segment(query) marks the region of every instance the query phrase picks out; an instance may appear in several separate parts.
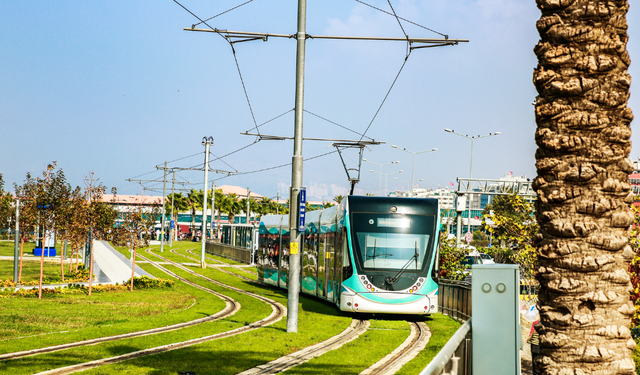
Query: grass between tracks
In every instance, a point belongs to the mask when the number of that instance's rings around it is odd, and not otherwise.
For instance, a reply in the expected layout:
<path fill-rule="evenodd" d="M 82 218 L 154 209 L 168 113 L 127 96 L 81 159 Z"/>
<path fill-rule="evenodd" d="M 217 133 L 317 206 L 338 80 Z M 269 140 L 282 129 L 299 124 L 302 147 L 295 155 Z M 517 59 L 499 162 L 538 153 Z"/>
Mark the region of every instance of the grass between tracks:
<path fill-rule="evenodd" d="M 167 374 L 189 371 L 199 374 L 233 374 L 291 353 L 340 333 L 350 324 L 352 319 L 331 306 L 318 300 L 301 297 L 299 309 L 299 331 L 295 334 L 286 333 L 286 318 L 268 327 L 233 337 L 217 340 L 191 347 L 102 367 L 98 369 L 86 371 L 90 374 L 138 374 L 142 373 Z M 265 287 L 255 283 L 245 281 L 213 269 L 193 269 L 211 278 L 267 297 L 277 301 L 286 306 L 286 295 L 285 291 Z M 243 310 L 250 307 L 243 306 Z"/>
<path fill-rule="evenodd" d="M 199 374 L 210 373 L 233 374 L 296 351 L 337 334 L 349 325 L 351 318 L 329 304 L 301 296 L 299 311 L 299 332 L 295 334 L 286 334 L 286 318 L 268 327 L 229 338 L 216 340 L 191 347 L 102 367 L 87 372 L 91 374 L 138 374 L 142 373 L 167 374 L 189 371 Z M 142 349 L 230 330 L 264 318 L 271 313 L 271 308 L 263 302 L 216 286 L 211 283 L 172 266 L 166 267 L 188 279 L 230 296 L 242 304 L 241 311 L 227 319 L 177 331 L 134 339 L 129 339 L 9 361 L 0 361 L 0 373 L 16 374 L 31 373 L 125 353 Z M 331 352 L 311 362 L 308 367 L 303 366 L 292 369 L 289 373 L 355 373 L 363 370 L 390 352 L 405 339 L 409 332 L 407 322 L 375 320 L 372 324 L 373 329 L 358 339 L 339 350 Z M 55 335 L 47 335 L 11 340 L 15 343 L 23 340 L 23 345 L 37 347 L 51 345 L 64 337 L 64 342 L 78 341 L 88 334 L 102 333 L 110 327 L 132 327 L 134 322 L 117 322 L 91 325 L 89 318 L 87 326 L 76 331 Z M 286 292 L 239 279 L 211 268 L 203 269 L 194 266 L 193 270 L 220 281 L 273 299 L 286 306 Z M 434 334 L 427 347 L 420 356 L 402 369 L 402 373 L 416 373 L 423 368 L 451 335 L 434 340 L 439 331 L 434 322 L 453 323 L 452 334 L 459 325 L 445 317 L 432 316 L 427 322 Z M 175 287 L 198 299 L 199 317 L 204 316 L 204 303 L 214 301 L 223 304 L 217 297 L 177 282 Z M 171 253 L 167 246 L 161 255 L 178 262 L 190 262 L 187 258 Z M 101 307 L 81 300 L 77 305 L 79 311 L 89 312 Z M 193 248 L 193 243 L 179 243 L 173 243 L 179 252 L 194 257 L 184 251 Z M 159 277 L 169 277 L 150 265 L 141 264 L 146 270 Z M 252 278 L 256 276 L 228 266 L 227 270 Z M 4 344 L 11 351 L 18 351 L 7 341 L 0 341 L 0 353 Z M 119 318 L 126 319 L 127 311 L 112 313 Z M 411 364 L 419 360 L 411 372 L 404 372 Z M 122 254 L 129 255 L 127 248 L 120 248 Z M 55 332 L 62 329 L 57 327 L 46 332 Z M 153 246 L 153 252 L 159 252 L 159 246 Z M 0 328 L 5 323 L 0 315 Z M 425 356 L 433 342 L 434 348 Z M 133 295 L 146 296 L 139 292 Z M 153 256 L 141 251 L 147 257 Z M 343 363 L 337 368 L 335 363 Z M 185 311 L 197 311 L 192 308 Z"/>

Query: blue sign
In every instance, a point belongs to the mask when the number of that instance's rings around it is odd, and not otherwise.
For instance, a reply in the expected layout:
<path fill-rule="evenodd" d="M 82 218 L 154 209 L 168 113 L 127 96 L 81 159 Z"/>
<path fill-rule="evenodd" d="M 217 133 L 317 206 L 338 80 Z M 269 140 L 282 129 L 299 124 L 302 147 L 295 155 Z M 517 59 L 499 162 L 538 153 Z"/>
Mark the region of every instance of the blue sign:
<path fill-rule="evenodd" d="M 171 220 L 170 223 L 170 228 L 173 229 L 175 228 L 175 224 L 174 220 Z"/>
<path fill-rule="evenodd" d="M 305 228 L 305 224 L 306 204 L 306 188 L 302 186 L 299 195 L 299 232 L 304 232 Z"/>

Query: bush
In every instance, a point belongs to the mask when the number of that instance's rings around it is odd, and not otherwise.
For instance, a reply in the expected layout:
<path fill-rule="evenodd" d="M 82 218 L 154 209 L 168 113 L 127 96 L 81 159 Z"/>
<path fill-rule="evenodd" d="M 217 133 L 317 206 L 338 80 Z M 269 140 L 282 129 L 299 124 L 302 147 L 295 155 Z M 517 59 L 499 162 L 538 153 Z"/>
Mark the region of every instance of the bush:
<path fill-rule="evenodd" d="M 163 279 L 155 279 L 145 276 L 140 277 L 134 277 L 134 289 L 164 288 L 173 287 L 176 281 Z M 88 287 L 80 284 L 68 284 L 66 288 L 61 287 L 51 288 L 43 288 L 43 296 L 49 295 L 76 294 L 88 294 Z M 17 297 L 38 298 L 38 288 L 28 289 L 21 289 L 17 290 L 10 286 L 0 292 L 0 298 Z M 103 284 L 99 284 L 92 286 L 92 293 L 110 292 L 117 291 L 129 291 L 130 279 L 126 283 L 121 285 Z"/>

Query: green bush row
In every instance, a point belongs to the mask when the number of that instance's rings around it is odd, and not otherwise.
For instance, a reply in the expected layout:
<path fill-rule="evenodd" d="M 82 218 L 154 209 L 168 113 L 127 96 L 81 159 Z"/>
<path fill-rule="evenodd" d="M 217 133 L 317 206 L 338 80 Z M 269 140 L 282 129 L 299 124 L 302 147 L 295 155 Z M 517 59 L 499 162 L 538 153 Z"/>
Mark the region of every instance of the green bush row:
<path fill-rule="evenodd" d="M 175 281 L 163 279 L 154 279 L 146 276 L 134 277 L 133 285 L 135 289 L 168 288 L 175 286 Z M 65 288 L 61 287 L 51 288 L 43 288 L 43 296 L 52 295 L 73 295 L 88 294 L 88 287 L 80 284 L 70 284 Z M 38 298 L 38 288 L 28 289 L 16 289 L 8 287 L 0 292 L 0 298 L 17 297 Z M 123 284 L 99 284 L 92 286 L 92 293 L 110 292 L 117 291 L 128 291 L 130 286 L 131 278 Z"/>

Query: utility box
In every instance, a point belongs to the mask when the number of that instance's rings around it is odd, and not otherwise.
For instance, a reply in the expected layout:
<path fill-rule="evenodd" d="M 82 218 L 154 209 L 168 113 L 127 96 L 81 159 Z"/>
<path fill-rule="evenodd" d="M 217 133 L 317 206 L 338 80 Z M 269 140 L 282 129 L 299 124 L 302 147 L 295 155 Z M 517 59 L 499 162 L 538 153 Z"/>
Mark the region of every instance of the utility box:
<path fill-rule="evenodd" d="M 472 374 L 510 375 L 521 375 L 520 350 L 522 346 L 519 312 L 519 271 L 517 265 L 495 264 L 472 265 Z"/>

